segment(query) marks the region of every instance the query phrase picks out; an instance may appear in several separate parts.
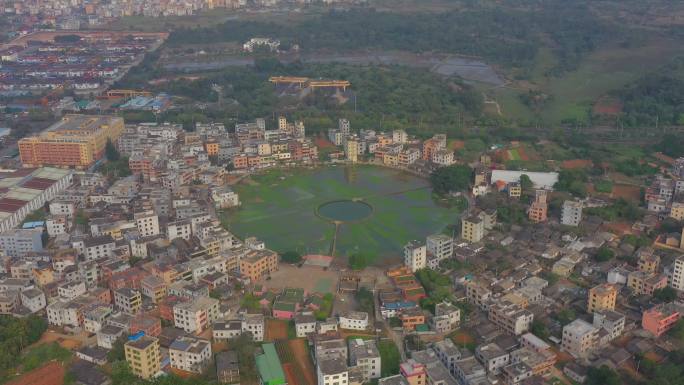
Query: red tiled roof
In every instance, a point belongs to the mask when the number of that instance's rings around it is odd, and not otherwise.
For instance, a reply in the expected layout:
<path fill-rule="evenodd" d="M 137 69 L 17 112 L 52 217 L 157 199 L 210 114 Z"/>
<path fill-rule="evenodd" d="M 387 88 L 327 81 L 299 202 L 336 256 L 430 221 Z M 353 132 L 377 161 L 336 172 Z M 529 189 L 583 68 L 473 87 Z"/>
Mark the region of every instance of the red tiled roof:
<path fill-rule="evenodd" d="M 33 173 L 36 169 L 37 168 L 21 168 L 23 169 L 18 169 L 15 171 L 3 173 L 0 173 L 0 177 L 6 177 L 4 178 L 10 177 L 10 178 L 27 176 Z"/>
<path fill-rule="evenodd" d="M 43 178 L 32 178 L 22 184 L 22 187 L 40 190 L 45 190 L 53 185 L 55 182 L 54 180 Z"/>
<path fill-rule="evenodd" d="M 22 200 L 9 198 L 0 198 L 0 212 L 6 212 L 13 213 L 17 211 L 27 204 L 27 202 Z"/>

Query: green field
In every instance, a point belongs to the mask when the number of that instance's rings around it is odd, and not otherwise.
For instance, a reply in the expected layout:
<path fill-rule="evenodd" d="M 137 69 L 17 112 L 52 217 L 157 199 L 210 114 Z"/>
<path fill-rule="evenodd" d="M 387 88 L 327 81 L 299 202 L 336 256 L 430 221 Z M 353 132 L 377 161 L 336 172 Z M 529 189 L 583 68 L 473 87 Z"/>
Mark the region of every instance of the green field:
<path fill-rule="evenodd" d="M 404 243 L 414 239 L 424 239 L 427 235 L 440 232 L 448 225 L 458 222 L 459 209 L 439 207 L 432 201 L 432 194 L 427 181 L 398 171 L 369 166 L 340 166 L 309 170 L 273 170 L 235 186 L 243 205 L 239 209 L 225 212 L 224 221 L 232 232 L 240 237 L 255 236 L 265 241 L 268 247 L 280 252 L 294 249 L 302 253 L 317 253 L 328 254 L 335 231 L 334 225 L 316 216 L 315 209 L 321 204 L 332 200 L 362 198 L 374 208 L 373 214 L 367 219 L 359 223 L 347 223 L 340 225 L 336 246 L 336 256 L 343 256 L 362 250 L 376 254 L 382 258 L 401 257 Z"/>
<path fill-rule="evenodd" d="M 540 50 L 535 61 L 535 66 L 531 71 L 529 80 L 525 85 L 500 88 L 491 91 L 491 97 L 498 102 L 505 117 L 523 121 L 538 120 L 548 125 L 555 126 L 564 120 L 573 119 L 586 122 L 596 100 L 600 97 L 630 84 L 646 74 L 655 71 L 674 57 L 682 53 L 681 45 L 676 41 L 665 39 L 643 41 L 643 45 L 636 47 L 603 46 L 584 58 L 577 69 L 558 76 L 548 76 L 545 72 L 553 66 L 557 59 L 548 49 Z M 526 87 L 537 89 L 551 97 L 550 101 L 537 113 L 521 102 L 518 95 L 525 92 Z"/>

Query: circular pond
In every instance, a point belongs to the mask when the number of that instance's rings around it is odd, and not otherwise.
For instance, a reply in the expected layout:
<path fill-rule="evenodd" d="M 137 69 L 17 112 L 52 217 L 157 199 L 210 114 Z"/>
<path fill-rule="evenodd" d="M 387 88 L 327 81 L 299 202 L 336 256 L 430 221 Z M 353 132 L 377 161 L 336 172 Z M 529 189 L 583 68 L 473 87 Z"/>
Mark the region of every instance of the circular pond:
<path fill-rule="evenodd" d="M 344 222 L 357 222 L 367 218 L 372 214 L 373 210 L 372 206 L 362 201 L 350 200 L 337 200 L 333 201 L 327 202 L 318 207 L 316 211 L 321 218 L 331 221 Z"/>

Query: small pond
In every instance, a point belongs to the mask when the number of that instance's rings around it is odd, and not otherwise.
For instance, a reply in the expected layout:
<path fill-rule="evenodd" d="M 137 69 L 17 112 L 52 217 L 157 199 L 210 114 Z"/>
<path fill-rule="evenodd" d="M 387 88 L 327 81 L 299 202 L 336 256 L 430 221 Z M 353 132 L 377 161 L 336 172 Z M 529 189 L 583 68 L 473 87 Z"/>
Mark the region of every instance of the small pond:
<path fill-rule="evenodd" d="M 317 214 L 322 218 L 330 221 L 347 222 L 356 222 L 365 219 L 371 215 L 373 211 L 373 207 L 363 201 L 349 200 L 337 200 L 333 201 L 327 202 L 317 207 Z"/>

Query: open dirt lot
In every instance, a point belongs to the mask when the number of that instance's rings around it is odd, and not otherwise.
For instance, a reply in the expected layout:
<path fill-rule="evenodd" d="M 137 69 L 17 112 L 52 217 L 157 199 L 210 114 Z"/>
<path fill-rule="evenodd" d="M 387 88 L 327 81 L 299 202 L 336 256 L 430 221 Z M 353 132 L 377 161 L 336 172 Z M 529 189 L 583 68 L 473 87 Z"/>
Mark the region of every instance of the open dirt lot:
<path fill-rule="evenodd" d="M 613 198 L 622 198 L 626 200 L 633 201 L 639 201 L 641 195 L 641 191 L 639 186 L 628 185 L 620 184 L 613 184 L 612 195 Z"/>
<path fill-rule="evenodd" d="M 311 358 L 308 353 L 305 345 L 306 341 L 305 339 L 296 339 L 288 341 L 291 349 L 291 350 L 294 355 L 295 359 L 301 370 L 306 380 L 306 384 L 298 384 L 301 385 L 316 385 L 316 379 L 314 373 L 314 368 L 312 363 Z"/>
<path fill-rule="evenodd" d="M 337 272 L 330 270 L 326 271 L 319 267 L 314 267 L 304 266 L 300 268 L 290 265 L 280 263 L 278 272 L 271 273 L 271 279 L 263 282 L 265 287 L 271 289 L 281 289 L 289 287 L 297 287 L 302 288 L 308 293 L 314 292 L 319 282 L 329 282 L 330 288 L 329 292 L 335 292 L 337 288 L 338 278 Z"/>
<path fill-rule="evenodd" d="M 268 341 L 273 341 L 281 339 L 288 339 L 287 330 L 287 321 L 271 319 L 266 319 L 266 334 L 265 339 Z"/>
<path fill-rule="evenodd" d="M 6 383 L 6 385 L 61 385 L 64 383 L 65 369 L 62 365 L 55 361 L 51 361 L 43 366 L 27 373 Z"/>
<path fill-rule="evenodd" d="M 86 339 L 86 335 L 84 334 L 76 336 L 70 336 L 63 334 L 51 331 L 46 331 L 41 337 L 41 339 L 34 345 L 40 345 L 49 343 L 56 342 L 63 348 L 71 350 L 75 350 L 79 348 L 83 345 L 83 341 Z"/>

